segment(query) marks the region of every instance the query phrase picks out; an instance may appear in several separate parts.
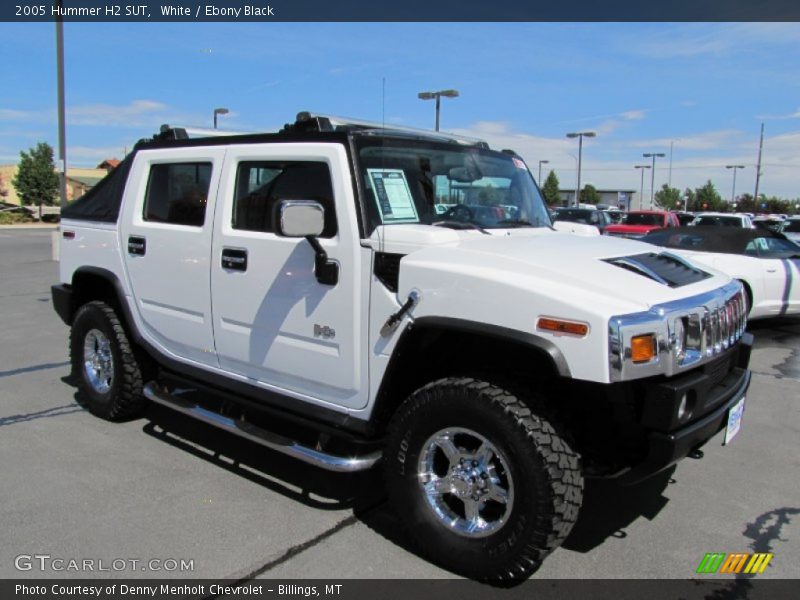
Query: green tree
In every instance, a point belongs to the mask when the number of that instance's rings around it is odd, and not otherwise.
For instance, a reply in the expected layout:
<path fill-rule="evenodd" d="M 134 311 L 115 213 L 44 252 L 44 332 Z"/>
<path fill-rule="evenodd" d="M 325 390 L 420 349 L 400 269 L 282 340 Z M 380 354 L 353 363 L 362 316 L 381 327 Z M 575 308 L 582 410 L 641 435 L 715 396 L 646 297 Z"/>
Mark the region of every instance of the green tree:
<path fill-rule="evenodd" d="M 655 205 L 666 210 L 678 210 L 683 208 L 682 203 L 681 193 L 679 189 L 668 186 L 668 184 L 663 184 L 662 188 L 654 194 Z"/>
<path fill-rule="evenodd" d="M 45 142 L 39 142 L 35 148 L 30 148 L 29 152 L 21 151 L 17 173 L 12 182 L 16 189 L 22 205 L 38 205 L 40 219 L 43 205 L 53 205 L 58 195 L 59 185 L 59 178 L 55 170 L 53 158 L 53 148 Z"/>
<path fill-rule="evenodd" d="M 550 205 L 561 205 L 561 199 L 559 193 L 559 181 L 554 171 L 552 169 L 549 173 L 541 190 L 545 200 Z"/>
<path fill-rule="evenodd" d="M 687 187 L 683 192 L 684 206 L 684 210 L 689 211 L 695 211 L 699 210 L 696 203 L 696 196 L 694 190 Z"/>
<path fill-rule="evenodd" d="M 722 198 L 711 181 L 709 179 L 706 184 L 700 187 L 695 190 L 695 203 L 697 211 L 726 211 L 728 207 L 726 202 Z"/>
<path fill-rule="evenodd" d="M 584 203 L 596 204 L 600 202 L 601 198 L 595 187 L 591 184 L 586 184 L 581 191 L 580 196 L 580 201 Z"/>

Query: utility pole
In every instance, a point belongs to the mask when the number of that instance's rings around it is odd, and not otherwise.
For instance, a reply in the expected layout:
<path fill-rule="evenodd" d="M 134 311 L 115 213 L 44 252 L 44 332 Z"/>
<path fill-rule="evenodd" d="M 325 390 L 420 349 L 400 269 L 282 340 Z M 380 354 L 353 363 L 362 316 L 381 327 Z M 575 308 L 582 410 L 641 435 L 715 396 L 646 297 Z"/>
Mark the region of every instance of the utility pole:
<path fill-rule="evenodd" d="M 65 98 L 64 65 L 63 20 L 60 14 L 61 10 L 56 18 L 56 37 L 57 71 L 58 134 L 59 138 L 59 172 L 60 194 L 60 206 L 62 210 L 67 207 L 67 182 L 66 171 L 67 167 L 66 146 L 65 121 Z M 58 8 L 61 9 L 61 0 L 57 4 Z"/>
<path fill-rule="evenodd" d="M 761 173 L 761 166 L 763 145 L 764 129 L 764 124 L 762 121 L 761 127 L 759 148 L 756 175 L 755 186 L 754 201 L 757 214 L 758 212 L 759 204 L 759 200 L 758 196 L 760 179 Z"/>

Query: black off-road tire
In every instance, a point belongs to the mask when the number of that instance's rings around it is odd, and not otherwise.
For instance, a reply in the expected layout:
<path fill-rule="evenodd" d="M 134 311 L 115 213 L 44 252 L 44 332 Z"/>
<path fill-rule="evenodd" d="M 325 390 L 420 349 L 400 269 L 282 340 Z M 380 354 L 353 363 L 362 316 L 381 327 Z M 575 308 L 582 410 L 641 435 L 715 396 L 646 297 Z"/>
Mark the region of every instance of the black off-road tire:
<path fill-rule="evenodd" d="M 142 394 L 143 381 L 141 364 L 115 311 L 103 301 L 92 301 L 80 307 L 73 320 L 70 336 L 70 355 L 72 367 L 72 377 L 77 383 L 79 392 L 78 396 L 80 403 L 96 416 L 112 421 L 126 420 L 140 415 L 147 403 Z M 114 370 L 108 390 L 103 392 L 98 391 L 92 384 L 84 366 L 84 341 L 91 330 L 99 330 L 109 341 Z"/>
<path fill-rule="evenodd" d="M 400 407 L 390 423 L 384 460 L 384 469 L 388 494 L 395 510 L 416 542 L 420 551 L 433 561 L 461 575 L 502 585 L 524 579 L 537 570 L 544 558 L 563 542 L 576 522 L 583 495 L 583 480 L 580 457 L 544 414 L 541 401 L 531 395 L 524 400 L 497 385 L 469 378 L 446 378 L 431 383 L 413 393 Z M 427 502 L 418 474 L 420 456 L 429 437 L 445 428 L 465 428 L 478 433 L 492 443 L 504 457 L 514 481 L 514 502 L 504 524 L 486 537 L 466 537 L 447 527 Z"/>

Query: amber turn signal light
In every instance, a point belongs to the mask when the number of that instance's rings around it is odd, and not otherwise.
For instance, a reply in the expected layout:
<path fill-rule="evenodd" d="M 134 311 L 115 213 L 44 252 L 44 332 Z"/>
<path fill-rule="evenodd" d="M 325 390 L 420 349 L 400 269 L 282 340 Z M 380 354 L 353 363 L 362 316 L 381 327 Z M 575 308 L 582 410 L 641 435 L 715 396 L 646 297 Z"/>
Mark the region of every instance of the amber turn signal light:
<path fill-rule="evenodd" d="M 581 336 L 587 335 L 589 329 L 588 324 L 543 317 L 538 319 L 537 327 L 538 329 L 557 333 Z"/>
<path fill-rule="evenodd" d="M 631 339 L 631 360 L 635 363 L 641 363 L 651 361 L 656 355 L 656 339 L 654 334 L 647 334 L 635 336 Z"/>

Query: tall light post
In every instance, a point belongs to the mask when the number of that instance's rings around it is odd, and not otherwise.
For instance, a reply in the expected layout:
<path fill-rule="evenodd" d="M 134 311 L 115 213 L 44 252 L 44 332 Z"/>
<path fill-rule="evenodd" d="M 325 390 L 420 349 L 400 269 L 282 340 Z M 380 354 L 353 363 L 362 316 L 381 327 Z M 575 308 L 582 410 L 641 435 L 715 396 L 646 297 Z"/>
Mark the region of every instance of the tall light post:
<path fill-rule="evenodd" d="M 652 210 L 654 207 L 654 182 L 655 166 L 655 162 L 657 157 L 665 157 L 665 153 L 644 153 L 642 156 L 646 158 L 652 158 L 651 181 L 651 190 L 650 209 Z"/>
<path fill-rule="evenodd" d="M 542 184 L 541 178 L 542 176 L 542 164 L 549 164 L 550 160 L 539 160 L 538 163 L 538 178 L 537 182 L 540 187 Z"/>
<path fill-rule="evenodd" d="M 671 189 L 672 168 L 673 162 L 673 145 L 675 141 L 682 141 L 679 139 L 677 140 L 671 140 L 670 143 L 669 164 L 668 185 Z"/>
<path fill-rule="evenodd" d="M 458 90 L 452 89 L 448 89 L 432 92 L 422 92 L 418 93 L 418 99 L 427 100 L 435 99 L 436 102 L 435 107 L 435 131 L 439 131 L 440 125 L 440 113 L 441 97 L 454 98 L 459 96 Z"/>
<path fill-rule="evenodd" d="M 735 205 L 736 199 L 735 193 L 736 185 L 736 176 L 737 170 L 745 168 L 745 165 L 726 165 L 726 169 L 733 169 L 733 181 L 732 188 L 731 203 Z"/>
<path fill-rule="evenodd" d="M 591 138 L 596 137 L 596 132 L 592 131 L 587 131 L 583 132 L 574 132 L 565 134 L 567 138 L 578 138 L 579 140 L 578 167 L 577 165 L 577 178 L 575 200 L 575 205 L 578 206 L 580 201 L 580 188 L 581 174 L 582 152 L 582 142 L 584 137 Z"/>
<path fill-rule="evenodd" d="M 56 45 L 57 79 L 58 124 L 59 152 L 59 174 L 60 208 L 63 209 L 67 207 L 67 179 L 66 175 L 67 169 L 66 146 L 65 101 L 64 51 L 63 22 L 60 10 L 56 20 Z M 57 3 L 58 8 L 61 9 L 62 4 L 60 0 Z"/>
<path fill-rule="evenodd" d="M 218 122 L 218 115 L 225 115 L 229 113 L 229 109 L 224 107 L 214 108 L 213 115 L 213 128 L 217 130 Z"/>
<path fill-rule="evenodd" d="M 641 175 L 640 198 L 640 208 L 643 208 L 643 189 L 644 175 L 645 169 L 651 169 L 651 165 L 635 165 L 635 169 L 641 170 Z"/>

